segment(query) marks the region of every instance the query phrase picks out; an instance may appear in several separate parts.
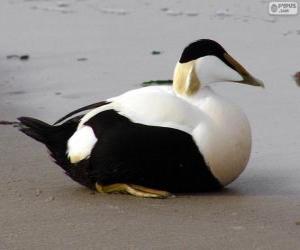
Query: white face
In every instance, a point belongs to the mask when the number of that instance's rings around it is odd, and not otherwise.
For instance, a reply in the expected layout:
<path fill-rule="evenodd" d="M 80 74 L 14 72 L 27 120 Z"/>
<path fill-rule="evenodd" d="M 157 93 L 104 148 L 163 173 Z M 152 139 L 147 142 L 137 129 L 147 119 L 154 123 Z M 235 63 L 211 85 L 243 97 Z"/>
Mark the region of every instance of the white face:
<path fill-rule="evenodd" d="M 202 85 L 203 85 L 215 82 L 224 82 L 224 81 L 228 82 L 242 81 L 243 77 L 236 71 L 231 68 L 222 61 L 222 60 L 215 56 L 206 56 L 200 58 L 196 60 L 195 65 L 195 71 L 199 80 L 200 80 L 201 84 Z"/>

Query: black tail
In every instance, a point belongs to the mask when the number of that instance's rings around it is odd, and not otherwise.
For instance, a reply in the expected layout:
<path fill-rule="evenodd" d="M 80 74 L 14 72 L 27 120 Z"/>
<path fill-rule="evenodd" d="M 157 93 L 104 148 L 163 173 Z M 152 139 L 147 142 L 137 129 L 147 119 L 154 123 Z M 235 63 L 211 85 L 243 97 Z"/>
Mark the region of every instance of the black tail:
<path fill-rule="evenodd" d="M 41 121 L 34 118 L 26 117 L 21 117 L 17 119 L 20 121 L 20 131 L 21 131 L 30 137 L 42 143 L 46 144 L 49 139 L 51 138 L 51 134 L 55 132 L 56 128 L 46 123 Z"/>
<path fill-rule="evenodd" d="M 41 121 L 34 118 L 28 117 L 23 117 L 17 118 L 20 122 L 19 130 L 36 140 L 44 144 L 49 149 L 51 157 L 54 159 L 55 163 L 64 169 L 67 175 L 68 175 L 75 181 L 79 182 L 79 183 L 92 189 L 94 189 L 94 183 L 89 176 L 88 172 L 89 170 L 89 164 L 88 160 L 83 161 L 76 165 L 71 164 L 68 158 L 66 153 L 67 149 L 67 144 L 68 140 L 76 130 L 81 116 L 78 116 L 73 118 L 58 126 L 53 126 Z"/>

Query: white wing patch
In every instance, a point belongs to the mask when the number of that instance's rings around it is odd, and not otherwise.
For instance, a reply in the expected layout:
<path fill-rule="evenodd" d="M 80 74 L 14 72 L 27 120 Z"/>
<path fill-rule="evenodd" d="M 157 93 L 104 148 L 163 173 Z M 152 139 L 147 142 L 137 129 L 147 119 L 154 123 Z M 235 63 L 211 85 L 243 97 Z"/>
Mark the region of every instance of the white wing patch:
<path fill-rule="evenodd" d="M 206 115 L 193 105 L 192 105 L 183 99 L 176 96 L 170 86 L 151 86 L 129 91 L 119 96 L 106 100 L 111 103 L 95 109 L 87 113 L 81 120 L 79 124 L 78 129 L 82 128 L 87 121 L 96 115 L 104 111 L 112 109 L 116 111 L 120 114 L 130 119 L 132 122 L 155 126 L 169 127 L 181 130 L 190 134 L 193 129 Z"/>
<path fill-rule="evenodd" d="M 97 139 L 94 133 L 92 128 L 89 126 L 83 126 L 76 131 L 68 141 L 68 145 L 67 153 L 71 163 L 77 163 L 82 160 L 89 158 L 90 155 L 93 148 L 97 141 Z"/>
<path fill-rule="evenodd" d="M 198 108 L 181 98 L 178 98 L 174 93 L 171 87 L 165 88 L 155 86 L 134 90 L 135 91 L 130 91 L 116 98 L 112 99 L 114 107 L 114 109 L 124 116 L 129 118 L 133 122 L 147 125 L 167 127 L 178 129 L 190 133 L 193 128 L 198 124 L 199 120 L 202 120 L 203 113 L 199 112 Z"/>

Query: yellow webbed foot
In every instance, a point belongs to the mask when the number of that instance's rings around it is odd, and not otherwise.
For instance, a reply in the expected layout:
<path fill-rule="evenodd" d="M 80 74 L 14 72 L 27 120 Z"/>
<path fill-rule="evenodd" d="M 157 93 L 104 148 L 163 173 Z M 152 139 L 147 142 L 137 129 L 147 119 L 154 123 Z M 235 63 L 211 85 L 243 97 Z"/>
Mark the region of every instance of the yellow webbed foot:
<path fill-rule="evenodd" d="M 130 194 L 137 197 L 150 198 L 166 198 L 170 196 L 171 195 L 169 192 L 160 190 L 153 189 L 137 185 L 130 184 L 118 183 L 107 185 L 101 185 L 97 183 L 95 185 L 97 191 L 101 193 L 123 193 Z"/>

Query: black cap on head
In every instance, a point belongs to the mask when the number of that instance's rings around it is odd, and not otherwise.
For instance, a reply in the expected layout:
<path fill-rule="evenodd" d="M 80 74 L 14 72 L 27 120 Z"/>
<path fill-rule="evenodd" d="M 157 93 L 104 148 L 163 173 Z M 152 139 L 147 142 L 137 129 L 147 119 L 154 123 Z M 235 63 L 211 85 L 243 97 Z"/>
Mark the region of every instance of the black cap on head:
<path fill-rule="evenodd" d="M 207 39 L 200 39 L 188 45 L 183 51 L 181 57 L 179 61 L 181 63 L 185 63 L 190 61 L 195 60 L 198 58 L 210 55 L 213 55 L 219 58 L 224 61 L 224 53 L 226 52 L 224 48 L 218 43 L 213 40 Z"/>

